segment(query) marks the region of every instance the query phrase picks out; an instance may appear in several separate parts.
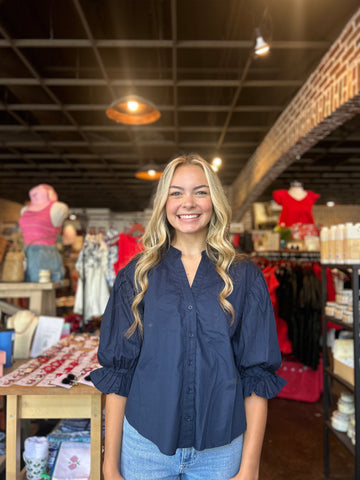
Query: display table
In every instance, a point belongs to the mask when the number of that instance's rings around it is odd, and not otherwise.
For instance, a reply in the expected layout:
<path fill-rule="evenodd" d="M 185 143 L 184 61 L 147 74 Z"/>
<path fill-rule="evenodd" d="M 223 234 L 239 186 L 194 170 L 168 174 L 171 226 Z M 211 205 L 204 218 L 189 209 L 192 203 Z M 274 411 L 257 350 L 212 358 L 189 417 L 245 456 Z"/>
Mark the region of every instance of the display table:
<path fill-rule="evenodd" d="M 56 316 L 56 297 L 55 293 L 57 289 L 65 287 L 69 285 L 69 280 L 65 280 L 62 282 L 35 283 L 29 282 L 22 282 L 16 283 L 4 282 L 0 282 L 0 298 L 29 298 L 29 310 L 33 312 L 36 315 Z"/>
<path fill-rule="evenodd" d="M 101 469 L 102 435 L 102 394 L 95 387 L 79 384 L 69 389 L 58 387 L 41 387 L 31 386 L 27 387 L 15 385 L 8 387 L 0 387 L 0 394 L 7 397 L 6 418 L 6 480 L 19 480 L 25 476 L 20 471 L 21 446 L 20 441 L 20 419 L 55 419 L 78 418 L 89 418 L 91 422 L 91 480 L 98 480 L 102 478 Z M 9 371 L 17 367 L 23 362 L 19 361 Z"/>

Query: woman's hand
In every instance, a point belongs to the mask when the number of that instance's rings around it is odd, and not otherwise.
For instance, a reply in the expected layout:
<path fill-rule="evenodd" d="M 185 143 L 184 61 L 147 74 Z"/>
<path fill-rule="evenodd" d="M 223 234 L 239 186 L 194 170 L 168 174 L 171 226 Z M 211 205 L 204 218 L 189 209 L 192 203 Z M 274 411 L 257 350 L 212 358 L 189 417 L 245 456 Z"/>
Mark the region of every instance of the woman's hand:
<path fill-rule="evenodd" d="M 123 476 L 120 474 L 118 469 L 114 470 L 103 468 L 103 470 L 104 480 L 125 480 Z"/>
<path fill-rule="evenodd" d="M 228 480 L 259 480 L 259 477 L 258 470 L 254 471 L 247 471 L 244 469 L 240 469 L 240 470 L 237 475 Z"/>

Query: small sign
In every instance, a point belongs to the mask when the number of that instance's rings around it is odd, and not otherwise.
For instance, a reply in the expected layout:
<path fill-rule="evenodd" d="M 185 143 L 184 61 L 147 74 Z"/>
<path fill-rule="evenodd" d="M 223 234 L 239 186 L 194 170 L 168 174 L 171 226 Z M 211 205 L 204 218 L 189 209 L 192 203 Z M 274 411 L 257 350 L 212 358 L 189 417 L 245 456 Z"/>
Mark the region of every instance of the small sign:
<path fill-rule="evenodd" d="M 31 350 L 30 357 L 36 357 L 59 341 L 63 330 L 64 318 L 58 317 L 40 316 L 39 321 L 34 337 Z"/>

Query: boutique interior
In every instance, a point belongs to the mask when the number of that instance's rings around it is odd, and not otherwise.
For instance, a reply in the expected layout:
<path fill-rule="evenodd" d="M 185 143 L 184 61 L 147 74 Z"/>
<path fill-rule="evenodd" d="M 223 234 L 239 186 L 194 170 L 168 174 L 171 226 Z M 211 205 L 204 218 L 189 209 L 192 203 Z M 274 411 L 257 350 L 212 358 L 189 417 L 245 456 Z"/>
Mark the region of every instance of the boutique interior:
<path fill-rule="evenodd" d="M 89 372 L 99 367 L 97 352 L 101 321 L 118 273 L 144 247 L 141 240 L 153 212 L 153 202 L 158 182 L 169 159 L 195 152 L 208 161 L 222 183 L 231 208 L 230 239 L 236 251 L 245 254 L 262 270 L 270 295 L 282 361 L 278 374 L 288 383 L 268 404 L 268 417 L 260 465 L 260 480 L 360 480 L 360 340 L 359 333 L 360 189 L 360 13 L 359 0 L 69 0 L 1 0 L 0 11 L 0 479 L 102 479 L 104 423 L 104 396 L 94 387 Z"/>

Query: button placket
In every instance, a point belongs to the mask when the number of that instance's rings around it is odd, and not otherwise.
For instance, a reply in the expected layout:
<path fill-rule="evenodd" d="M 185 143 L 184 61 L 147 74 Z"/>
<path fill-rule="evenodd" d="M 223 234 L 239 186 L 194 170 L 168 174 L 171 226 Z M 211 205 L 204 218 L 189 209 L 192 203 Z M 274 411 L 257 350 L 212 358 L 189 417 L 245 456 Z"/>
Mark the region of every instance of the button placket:
<path fill-rule="evenodd" d="M 183 417 L 183 429 L 185 436 L 189 442 L 193 441 L 195 430 L 195 371 L 196 343 L 196 309 L 192 289 L 188 288 L 184 296 L 185 310 L 185 321 L 184 323 L 186 339 L 186 354 L 184 366 L 185 371 L 184 378 Z"/>

